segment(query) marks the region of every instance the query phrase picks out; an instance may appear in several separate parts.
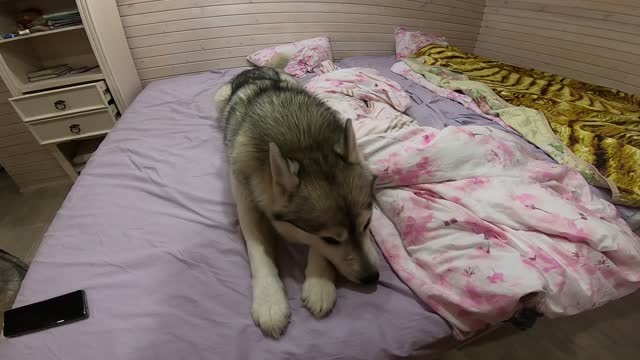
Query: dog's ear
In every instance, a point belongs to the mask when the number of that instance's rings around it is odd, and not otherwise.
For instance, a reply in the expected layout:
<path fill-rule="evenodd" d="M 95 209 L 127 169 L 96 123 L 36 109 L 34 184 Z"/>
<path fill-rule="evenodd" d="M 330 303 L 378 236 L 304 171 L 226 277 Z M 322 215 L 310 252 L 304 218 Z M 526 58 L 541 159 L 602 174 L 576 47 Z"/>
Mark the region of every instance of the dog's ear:
<path fill-rule="evenodd" d="M 335 145 L 335 150 L 345 161 L 349 163 L 354 164 L 358 163 L 359 159 L 359 154 L 356 141 L 355 134 L 353 128 L 351 119 L 346 119 L 342 142 Z"/>
<path fill-rule="evenodd" d="M 299 182 L 297 175 L 299 168 L 299 164 L 291 160 L 285 159 L 281 153 L 277 145 L 273 143 L 269 143 L 270 166 L 273 183 L 273 191 L 276 196 L 283 197 L 295 190 Z"/>

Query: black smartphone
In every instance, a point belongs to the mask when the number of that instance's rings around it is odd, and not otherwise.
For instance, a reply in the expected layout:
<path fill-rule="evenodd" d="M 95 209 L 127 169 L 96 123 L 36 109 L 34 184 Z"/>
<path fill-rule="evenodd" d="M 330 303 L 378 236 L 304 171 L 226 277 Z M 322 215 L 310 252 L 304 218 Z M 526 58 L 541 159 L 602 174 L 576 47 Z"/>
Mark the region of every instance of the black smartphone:
<path fill-rule="evenodd" d="M 67 324 L 88 318 L 89 314 L 84 290 L 79 290 L 67 294 L 39 302 L 9 310 L 4 313 L 4 337 L 15 337 Z"/>

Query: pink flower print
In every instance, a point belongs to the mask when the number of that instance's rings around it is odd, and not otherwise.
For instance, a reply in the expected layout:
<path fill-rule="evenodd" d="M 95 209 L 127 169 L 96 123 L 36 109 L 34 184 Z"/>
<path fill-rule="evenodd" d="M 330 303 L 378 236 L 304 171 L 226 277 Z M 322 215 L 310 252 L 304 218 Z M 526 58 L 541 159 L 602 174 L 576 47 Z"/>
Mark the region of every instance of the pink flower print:
<path fill-rule="evenodd" d="M 468 179 L 468 182 L 476 187 L 479 187 L 484 186 L 484 185 L 489 183 L 489 179 L 485 177 L 473 177 Z"/>
<path fill-rule="evenodd" d="M 533 195 L 525 193 L 519 195 L 517 195 L 513 198 L 520 203 L 525 207 L 532 209 L 533 209 L 533 200 L 534 202 L 535 198 Z"/>
<path fill-rule="evenodd" d="M 401 155 L 397 153 L 391 153 L 385 158 L 378 160 L 376 166 L 377 169 L 374 169 L 378 176 L 378 183 L 383 184 L 388 183 L 392 179 L 393 175 L 397 173 L 397 169 L 400 167 L 399 160 L 401 157 Z"/>
<path fill-rule="evenodd" d="M 399 217 L 404 211 L 405 207 L 403 204 L 396 202 L 394 202 L 392 206 L 393 208 L 393 212 L 395 216 L 395 217 Z"/>
<path fill-rule="evenodd" d="M 402 169 L 397 169 L 397 171 L 391 172 L 397 175 L 397 179 L 398 185 L 413 185 L 418 183 L 422 172 L 420 170 L 416 169 L 403 171 Z"/>
<path fill-rule="evenodd" d="M 432 142 L 435 137 L 435 134 L 431 133 L 430 133 L 422 136 L 423 141 L 422 142 L 423 145 L 427 145 Z"/>
<path fill-rule="evenodd" d="M 397 91 L 401 91 L 401 89 L 397 83 L 390 81 L 385 81 L 384 83 L 392 89 Z"/>
<path fill-rule="evenodd" d="M 459 222 L 458 221 L 458 220 L 454 218 L 452 218 L 449 220 L 444 221 L 444 225 L 447 226 L 453 225 Z"/>
<path fill-rule="evenodd" d="M 420 245 L 428 229 L 426 225 L 432 221 L 432 215 L 423 217 L 419 220 L 411 216 L 407 217 L 404 226 L 402 230 L 402 235 L 404 242 L 407 247 L 411 246 Z"/>
<path fill-rule="evenodd" d="M 505 281 L 504 278 L 504 274 L 500 272 L 496 272 L 494 270 L 492 275 L 487 276 L 487 278 L 492 284 L 501 283 Z"/>
<path fill-rule="evenodd" d="M 355 77 L 355 81 L 358 82 L 366 82 L 368 79 L 369 78 L 365 75 L 361 73 L 357 73 Z"/>
<path fill-rule="evenodd" d="M 536 258 L 540 260 L 543 265 L 542 271 L 546 273 L 558 269 L 562 269 L 562 266 L 552 257 L 543 252 L 540 252 L 536 253 Z"/>
<path fill-rule="evenodd" d="M 550 215 L 551 215 L 551 213 L 543 209 L 539 208 L 534 205 L 535 196 L 527 193 L 522 193 L 522 194 L 514 196 L 514 199 L 524 206 L 525 207 L 531 210 L 536 210 L 541 211 Z"/>
<path fill-rule="evenodd" d="M 423 157 L 417 162 L 415 166 L 417 170 L 428 173 L 431 171 L 430 166 L 430 161 L 428 157 Z"/>
<path fill-rule="evenodd" d="M 571 253 L 571 258 L 577 263 L 579 263 L 584 256 L 579 252 L 576 250 Z"/>
<path fill-rule="evenodd" d="M 501 158 L 499 154 L 494 150 L 490 150 L 486 158 L 487 162 L 492 163 L 500 163 L 502 159 Z"/>
<path fill-rule="evenodd" d="M 469 281 L 467 281 L 464 288 L 469 300 L 474 304 L 479 305 L 483 303 L 484 303 L 482 292 L 478 289 Z"/>
<path fill-rule="evenodd" d="M 464 221 L 463 224 L 469 227 L 471 231 L 477 234 L 482 234 L 485 240 L 487 240 L 487 246 L 486 251 L 489 255 L 491 248 L 491 244 L 494 243 L 500 246 L 501 242 L 499 241 L 507 241 L 507 236 L 503 233 L 497 229 L 493 229 L 490 225 L 479 222 L 473 221 Z M 498 240 L 498 242 L 494 242 L 493 240 Z"/>
<path fill-rule="evenodd" d="M 470 278 L 474 275 L 475 275 L 476 271 L 475 269 L 471 267 L 468 267 L 464 269 L 463 273 L 465 277 Z"/>
<path fill-rule="evenodd" d="M 461 197 L 457 196 L 451 196 L 447 198 L 447 200 L 459 205 L 462 205 L 463 203 L 463 201 Z M 439 198 L 441 198 L 440 196 Z"/>
<path fill-rule="evenodd" d="M 513 150 L 511 145 L 501 141 L 497 141 L 496 145 L 496 149 L 497 149 L 499 154 L 500 152 L 504 161 L 511 164 L 517 163 L 516 154 Z"/>
<path fill-rule="evenodd" d="M 602 258 L 596 262 L 596 266 L 603 267 L 610 267 L 609 262 L 607 258 Z"/>

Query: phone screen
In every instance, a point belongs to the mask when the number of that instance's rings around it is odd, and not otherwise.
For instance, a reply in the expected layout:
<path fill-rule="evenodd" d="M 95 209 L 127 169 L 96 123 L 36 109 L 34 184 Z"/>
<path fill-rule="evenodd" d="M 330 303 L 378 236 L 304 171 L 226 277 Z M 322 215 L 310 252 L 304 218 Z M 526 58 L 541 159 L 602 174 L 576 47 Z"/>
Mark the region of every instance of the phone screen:
<path fill-rule="evenodd" d="M 4 336 L 9 337 L 14 337 L 55 327 L 63 325 L 88 318 L 89 314 L 84 290 L 80 290 L 43 301 L 9 310 L 4 313 Z"/>

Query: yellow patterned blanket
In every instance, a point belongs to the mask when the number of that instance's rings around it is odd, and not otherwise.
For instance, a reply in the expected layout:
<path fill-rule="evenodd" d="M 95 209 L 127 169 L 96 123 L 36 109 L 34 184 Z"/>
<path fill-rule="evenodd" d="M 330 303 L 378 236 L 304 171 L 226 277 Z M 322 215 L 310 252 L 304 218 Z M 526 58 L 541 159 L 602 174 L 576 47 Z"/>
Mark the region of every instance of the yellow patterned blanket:
<path fill-rule="evenodd" d="M 466 53 L 452 46 L 432 44 L 421 49 L 407 62 L 414 71 L 424 74 L 426 67 L 434 75 L 433 69 L 449 70 L 453 74 L 465 74 L 464 78 L 484 83 L 500 97 L 512 105 L 526 107 L 540 111 L 546 118 L 550 127 L 557 138 L 580 158 L 593 166 L 602 175 L 608 179 L 609 184 L 614 183 L 614 202 L 640 207 L 640 96 L 632 95 L 616 90 L 588 84 L 541 71 L 514 66 Z M 532 140 L 541 128 L 539 123 L 537 129 L 513 126 L 521 135 L 537 145 L 537 141 Z M 603 186 L 600 175 L 593 179 L 586 178 L 596 185 Z M 484 99 L 484 94 L 474 96 L 464 91 L 475 100 Z"/>

